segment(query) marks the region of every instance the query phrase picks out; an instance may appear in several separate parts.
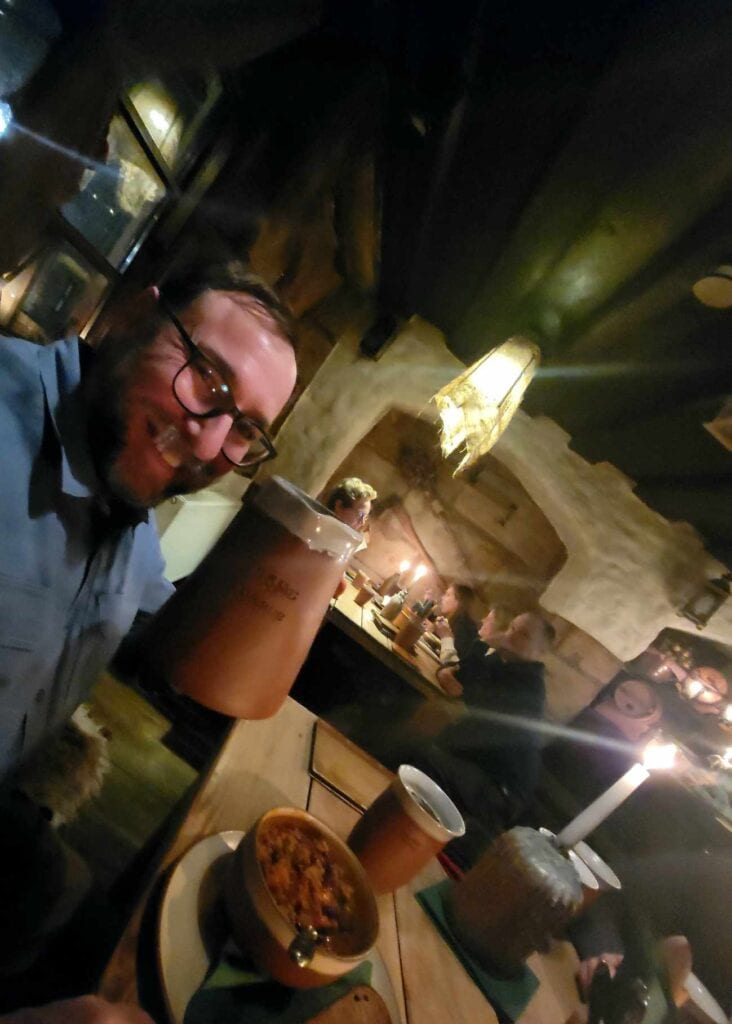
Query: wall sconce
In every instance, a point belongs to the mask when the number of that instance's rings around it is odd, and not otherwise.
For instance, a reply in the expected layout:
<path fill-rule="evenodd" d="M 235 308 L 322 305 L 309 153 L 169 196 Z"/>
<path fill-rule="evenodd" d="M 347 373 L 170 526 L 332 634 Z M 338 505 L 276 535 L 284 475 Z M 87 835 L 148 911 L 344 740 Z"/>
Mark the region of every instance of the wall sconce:
<path fill-rule="evenodd" d="M 680 610 L 677 615 L 685 617 L 694 623 L 699 630 L 703 629 L 708 623 L 713 614 L 727 601 L 732 591 L 732 572 L 727 572 L 720 578 L 705 581 L 702 589 L 690 598 Z"/>
<path fill-rule="evenodd" d="M 513 337 L 491 351 L 442 388 L 434 397 L 441 420 L 440 444 L 444 458 L 459 449 L 464 454 L 455 473 L 474 462 L 492 447 L 506 428 L 519 405 L 540 361 L 540 350 L 533 342 L 521 337 Z"/>

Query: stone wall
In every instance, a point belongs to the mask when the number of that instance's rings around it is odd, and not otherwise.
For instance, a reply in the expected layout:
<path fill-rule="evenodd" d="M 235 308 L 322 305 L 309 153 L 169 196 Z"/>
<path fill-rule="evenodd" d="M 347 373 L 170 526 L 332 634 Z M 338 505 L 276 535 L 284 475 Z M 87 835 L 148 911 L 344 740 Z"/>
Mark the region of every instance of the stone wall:
<path fill-rule="evenodd" d="M 410 599 L 421 599 L 427 586 L 440 593 L 446 578 L 469 582 L 479 595 L 472 610 L 477 620 L 496 604 L 512 614 L 534 607 L 566 559 L 566 550 L 551 524 L 518 480 L 498 460 L 487 454 L 475 469 L 453 478 L 454 462 L 444 462 L 436 448 L 436 426 L 424 410 L 421 420 L 393 410 L 361 440 L 332 474 L 324 491 L 343 476 L 358 475 L 369 481 L 380 492 L 371 526 L 369 547 L 353 560 L 377 580 L 395 571 L 403 559 L 424 563 L 431 571 L 410 589 Z M 618 671 L 622 663 L 593 638 L 560 616 L 544 612 L 557 631 L 557 639 L 546 661 L 547 709 L 550 719 L 565 722 L 578 713 Z M 405 456 L 414 458 L 421 474 L 405 465 Z"/>
<path fill-rule="evenodd" d="M 676 613 L 705 579 L 720 575 L 724 568 L 707 554 L 696 532 L 686 523 L 669 522 L 633 495 L 632 482 L 609 463 L 590 464 L 569 448 L 570 437 L 550 419 L 532 419 L 520 410 L 492 452 L 515 474 L 552 523 L 568 552 L 568 560 L 543 593 L 542 606 L 570 620 L 625 662 L 642 652 L 666 626 L 697 634 L 694 626 Z M 711 620 L 704 632 L 705 638 L 730 644 L 732 640 L 732 602 L 728 602 Z"/>
<path fill-rule="evenodd" d="M 551 524 L 567 551 L 567 559 L 540 596 L 542 607 L 572 623 L 618 659 L 629 660 L 645 649 L 666 626 L 694 631 L 694 627 L 676 613 L 704 579 L 722 570 L 705 551 L 700 539 L 688 524 L 668 522 L 633 495 L 632 483 L 610 464 L 590 464 L 570 449 L 568 435 L 549 419 L 532 419 L 520 411 L 491 453 L 512 472 Z M 440 331 L 416 317 L 411 319 L 378 362 L 359 356 L 358 341 L 369 319 L 366 310 L 339 333 L 337 343 L 286 420 L 277 438 L 281 454 L 275 470 L 317 495 L 355 447 L 391 409 L 397 409 L 417 415 L 426 411 L 432 394 L 463 367 L 447 349 Z M 712 618 L 704 635 L 725 643 L 732 643 L 732 601 Z M 461 505 L 468 512 L 472 498 Z"/>
<path fill-rule="evenodd" d="M 470 583 L 483 598 L 483 606 L 497 603 L 519 611 L 535 603 L 566 558 L 564 546 L 546 517 L 515 478 L 501 463 L 487 455 L 473 472 L 452 476 L 457 460 L 444 460 L 437 447 L 438 429 L 428 406 L 420 418 L 392 409 L 349 453 L 331 475 L 324 493 L 340 478 L 360 475 L 379 491 L 372 523 L 370 546 L 361 556 L 365 568 L 378 578 L 392 574 L 404 558 L 416 559 L 413 541 L 399 543 L 399 530 L 391 513 L 398 509 L 402 521 L 406 516 L 419 544 L 440 576 Z"/>

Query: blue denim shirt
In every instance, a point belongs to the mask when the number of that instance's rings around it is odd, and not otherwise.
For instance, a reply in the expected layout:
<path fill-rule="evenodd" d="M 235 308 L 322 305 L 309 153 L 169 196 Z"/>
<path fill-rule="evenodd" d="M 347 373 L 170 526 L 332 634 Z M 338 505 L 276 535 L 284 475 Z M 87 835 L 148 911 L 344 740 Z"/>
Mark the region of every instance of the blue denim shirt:
<path fill-rule="evenodd" d="M 163 576 L 163 561 L 153 520 L 114 529 L 99 513 L 99 484 L 88 447 L 86 426 L 79 388 L 81 374 L 79 342 L 68 339 L 43 348 L 17 339 L 0 338 L 0 778 L 49 731 L 62 723 L 83 699 L 130 627 L 138 610 L 154 612 L 174 590 Z"/>

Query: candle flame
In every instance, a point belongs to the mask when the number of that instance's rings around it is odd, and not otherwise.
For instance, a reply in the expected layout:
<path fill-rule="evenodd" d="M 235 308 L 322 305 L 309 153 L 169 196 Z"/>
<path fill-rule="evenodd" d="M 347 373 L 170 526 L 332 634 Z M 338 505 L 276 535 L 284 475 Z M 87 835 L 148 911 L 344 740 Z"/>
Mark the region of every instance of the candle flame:
<path fill-rule="evenodd" d="M 429 569 L 424 564 L 420 564 L 416 569 L 413 578 L 412 582 L 415 583 L 420 579 L 425 576 Z"/>
<path fill-rule="evenodd" d="M 727 704 L 723 712 L 722 716 L 724 720 L 728 722 L 732 722 L 732 704 Z"/>
<path fill-rule="evenodd" d="M 646 746 L 643 757 L 643 766 L 648 770 L 661 770 L 673 767 L 679 749 L 677 745 L 673 743 L 661 743 L 653 741 Z"/>
<path fill-rule="evenodd" d="M 704 689 L 703 683 L 699 680 L 694 678 L 689 678 L 685 685 L 685 691 L 687 696 L 691 699 L 695 699 Z"/>
<path fill-rule="evenodd" d="M 410 567 L 412 563 L 408 560 L 404 560 L 399 563 L 399 570 L 400 574 L 406 572 Z"/>

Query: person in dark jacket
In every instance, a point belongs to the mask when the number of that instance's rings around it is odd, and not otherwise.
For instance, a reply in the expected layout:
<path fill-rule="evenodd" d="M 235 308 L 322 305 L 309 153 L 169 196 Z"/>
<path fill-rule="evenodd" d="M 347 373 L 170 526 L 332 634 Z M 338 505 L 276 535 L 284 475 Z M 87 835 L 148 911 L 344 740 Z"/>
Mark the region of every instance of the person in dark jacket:
<path fill-rule="evenodd" d="M 525 808 L 532 797 L 539 771 L 541 743 L 540 725 L 544 717 L 545 694 L 543 656 L 554 638 L 554 628 L 536 613 L 525 613 L 515 617 L 503 633 L 490 635 L 490 647 L 481 636 L 493 629 L 493 620 L 487 615 L 478 630 L 479 637 L 466 653 L 458 668 L 441 668 L 438 673 L 439 682 L 448 695 L 462 698 L 466 704 L 465 714 L 412 754 L 411 762 L 429 774 L 451 797 L 466 818 L 469 859 L 492 837 L 511 825 Z"/>

